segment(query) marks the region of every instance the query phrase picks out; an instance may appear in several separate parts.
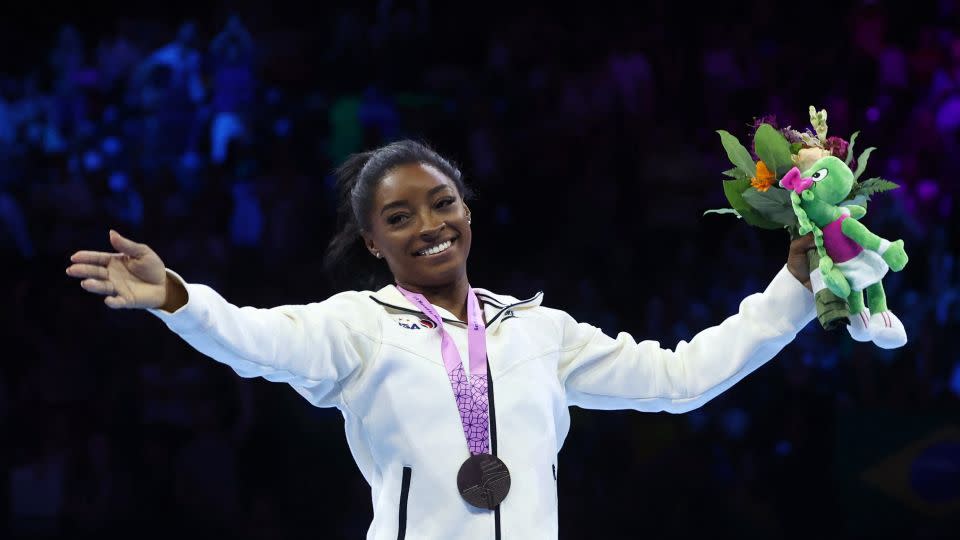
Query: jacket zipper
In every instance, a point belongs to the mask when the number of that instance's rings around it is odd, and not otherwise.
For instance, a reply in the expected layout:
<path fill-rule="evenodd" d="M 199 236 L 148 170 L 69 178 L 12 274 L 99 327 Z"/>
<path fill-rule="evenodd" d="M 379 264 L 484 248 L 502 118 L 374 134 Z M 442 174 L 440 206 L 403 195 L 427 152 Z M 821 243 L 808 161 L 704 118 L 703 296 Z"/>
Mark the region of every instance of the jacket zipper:
<path fill-rule="evenodd" d="M 559 494 L 557 476 L 557 471 L 556 464 L 551 464 L 552 472 L 555 485 L 555 501 L 558 507 L 559 505 Z"/>
<path fill-rule="evenodd" d="M 404 540 L 405 536 L 407 521 L 407 512 L 409 492 L 412 472 L 412 468 L 404 465 L 402 473 L 401 496 L 400 494 L 399 513 L 398 540 Z"/>
<path fill-rule="evenodd" d="M 493 382 L 488 357 L 487 363 L 488 403 L 488 408 L 490 428 L 491 452 L 492 456 L 497 456 L 497 432 Z M 495 540 L 501 540 L 501 523 L 500 505 L 497 505 L 494 510 L 495 528 Z"/>

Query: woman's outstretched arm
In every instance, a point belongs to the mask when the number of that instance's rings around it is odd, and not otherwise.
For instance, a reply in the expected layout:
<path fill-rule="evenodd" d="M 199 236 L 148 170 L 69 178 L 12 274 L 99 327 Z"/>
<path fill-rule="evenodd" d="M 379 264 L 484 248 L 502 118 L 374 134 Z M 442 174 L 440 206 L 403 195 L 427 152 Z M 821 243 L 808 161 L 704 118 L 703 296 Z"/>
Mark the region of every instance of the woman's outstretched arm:
<path fill-rule="evenodd" d="M 379 343 L 379 329 L 376 317 L 365 317 L 361 312 L 368 303 L 359 293 L 341 293 L 325 301 L 304 305 L 286 305 L 267 309 L 234 306 L 209 287 L 199 284 L 188 284 L 173 271 L 165 268 L 157 254 L 146 245 L 133 242 L 112 231 L 109 240 L 118 253 L 79 251 L 70 258 L 75 263 L 67 269 L 67 275 L 84 279 L 80 284 L 90 292 L 106 296 L 105 303 L 112 308 L 143 308 L 160 318 L 168 327 L 200 352 L 232 368 L 242 377 L 262 377 L 271 381 L 288 383 L 316 406 L 337 406 L 342 385 L 359 368 L 361 361 L 374 355 Z"/>
<path fill-rule="evenodd" d="M 771 359 L 792 340 L 801 329 L 816 316 L 814 298 L 808 286 L 809 278 L 805 271 L 798 271 L 806 262 L 804 253 L 813 244 L 808 236 L 793 243 L 789 260 L 764 291 L 750 295 L 741 302 L 738 312 L 716 326 L 701 331 L 688 342 L 682 341 L 672 350 L 663 348 L 655 341 L 636 342 L 628 333 L 621 333 L 614 339 L 589 324 L 578 323 L 565 313 L 558 311 L 563 339 L 558 374 L 570 405 L 596 409 L 632 409 L 646 411 L 686 412 L 704 404 Z"/>

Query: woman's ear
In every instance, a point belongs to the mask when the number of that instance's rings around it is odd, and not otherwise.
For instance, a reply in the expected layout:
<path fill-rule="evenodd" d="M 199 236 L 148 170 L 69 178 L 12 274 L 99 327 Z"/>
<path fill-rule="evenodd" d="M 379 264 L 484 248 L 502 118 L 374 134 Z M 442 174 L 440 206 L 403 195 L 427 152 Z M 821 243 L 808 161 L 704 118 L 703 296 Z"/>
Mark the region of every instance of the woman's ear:
<path fill-rule="evenodd" d="M 465 210 L 465 214 L 469 225 L 471 222 L 471 212 L 469 208 L 465 202 L 462 202 L 463 206 Z"/>
<path fill-rule="evenodd" d="M 369 234 L 365 232 L 361 232 L 362 237 L 365 245 L 370 253 L 377 258 L 382 258 L 382 255 L 374 242 L 372 238 Z"/>

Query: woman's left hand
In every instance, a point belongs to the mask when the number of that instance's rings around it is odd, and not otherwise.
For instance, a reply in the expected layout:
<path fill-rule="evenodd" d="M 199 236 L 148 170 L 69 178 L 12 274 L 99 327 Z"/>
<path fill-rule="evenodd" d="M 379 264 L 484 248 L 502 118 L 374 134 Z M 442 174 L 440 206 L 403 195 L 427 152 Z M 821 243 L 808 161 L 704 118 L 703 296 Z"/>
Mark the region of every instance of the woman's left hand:
<path fill-rule="evenodd" d="M 806 287 L 812 291 L 810 280 L 809 262 L 807 252 L 815 248 L 814 235 L 810 233 L 793 240 L 790 245 L 787 266 L 791 274 Z"/>

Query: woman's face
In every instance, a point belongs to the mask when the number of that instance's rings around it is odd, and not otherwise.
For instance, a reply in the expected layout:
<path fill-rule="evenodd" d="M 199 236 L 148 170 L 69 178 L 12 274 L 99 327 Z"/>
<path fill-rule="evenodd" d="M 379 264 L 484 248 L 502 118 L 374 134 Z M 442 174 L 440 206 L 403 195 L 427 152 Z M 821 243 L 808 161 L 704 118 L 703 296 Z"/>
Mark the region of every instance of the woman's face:
<path fill-rule="evenodd" d="M 410 164 L 395 167 L 383 178 L 376 190 L 369 220 L 370 228 L 362 234 L 367 247 L 375 256 L 378 252 L 386 261 L 397 282 L 417 288 L 428 288 L 448 285 L 466 274 L 466 263 L 472 238 L 469 220 L 470 213 L 452 180 L 435 168 L 426 164 Z"/>

